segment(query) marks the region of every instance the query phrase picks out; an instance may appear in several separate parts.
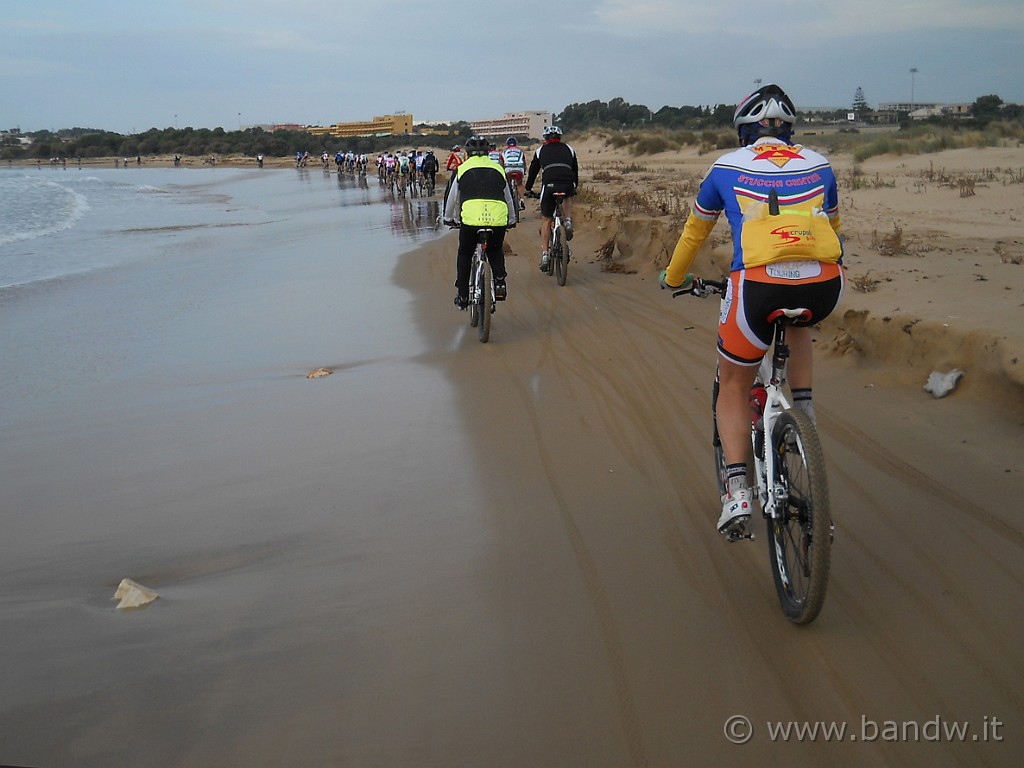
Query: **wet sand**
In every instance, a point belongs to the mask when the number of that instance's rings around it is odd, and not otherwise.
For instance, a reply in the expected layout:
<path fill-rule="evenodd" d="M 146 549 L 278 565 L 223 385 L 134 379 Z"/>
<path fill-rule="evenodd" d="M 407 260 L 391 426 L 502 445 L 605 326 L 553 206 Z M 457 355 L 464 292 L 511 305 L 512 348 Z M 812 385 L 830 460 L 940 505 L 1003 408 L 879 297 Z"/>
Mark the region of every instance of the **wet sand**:
<path fill-rule="evenodd" d="M 906 369 L 876 358 L 821 353 L 816 390 L 837 530 L 828 600 L 816 624 L 798 629 L 781 617 L 772 585 L 764 538 L 729 546 L 717 535 L 708 414 L 717 303 L 668 298 L 649 276 L 605 273 L 592 255 L 608 234 L 579 220 L 575 264 L 564 289 L 537 271 L 533 211 L 509 239 L 510 301 L 500 305 L 486 346 L 451 305 L 454 242 L 450 236 L 403 255 L 343 269 L 326 256 L 340 247 L 332 232 L 308 227 L 266 248 L 281 268 L 224 275 L 215 287 L 165 298 L 168 322 L 144 323 L 118 299 L 150 279 L 145 271 L 97 278 L 77 299 L 87 325 L 139 327 L 116 344 L 82 333 L 79 372 L 105 370 L 83 386 L 43 369 L 35 410 L 8 421 L 2 453 L 4 505 L 1 762 L 24 765 L 674 766 L 679 765 L 1019 765 L 1022 719 L 1021 414 L 975 392 L 936 402 L 905 381 Z M 925 724 L 936 719 L 971 724 L 964 744 L 876 731 L 888 722 Z M 845 723 L 844 740 L 771 739 L 767 722 Z M 146 610 L 118 614 L 109 599 L 123 576 L 155 588 L 162 597 Z M 24 334 L 66 301 L 59 293 L 38 311 L 14 314 Z M 734 715 L 750 718 L 750 743 L 734 745 L 722 730 Z M 324 364 L 333 376 L 309 381 L 304 373 Z M 842 331 L 822 328 L 823 349 Z"/>

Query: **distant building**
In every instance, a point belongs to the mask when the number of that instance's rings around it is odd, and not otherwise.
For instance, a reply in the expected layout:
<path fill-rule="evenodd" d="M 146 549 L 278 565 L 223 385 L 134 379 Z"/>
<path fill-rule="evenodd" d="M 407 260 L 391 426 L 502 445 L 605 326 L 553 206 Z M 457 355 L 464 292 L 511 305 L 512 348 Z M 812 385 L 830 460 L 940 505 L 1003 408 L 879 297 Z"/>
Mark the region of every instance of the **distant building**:
<path fill-rule="evenodd" d="M 880 122 L 896 121 L 901 117 L 908 117 L 912 120 L 920 120 L 932 117 L 950 117 L 956 119 L 971 117 L 972 104 L 961 103 L 955 104 L 916 102 L 912 104 L 905 102 L 880 103 L 875 113 Z"/>
<path fill-rule="evenodd" d="M 337 123 L 326 127 L 314 126 L 307 127 L 305 131 L 318 136 L 330 136 L 338 138 L 353 137 L 375 137 L 408 134 L 412 132 L 413 119 L 411 114 L 394 114 L 396 115 L 376 116 L 371 121 L 361 122 Z"/>
<path fill-rule="evenodd" d="M 545 128 L 551 125 L 553 115 L 549 112 L 537 111 L 526 111 L 522 112 L 507 113 L 501 118 L 474 121 L 469 124 L 474 134 L 488 137 L 524 136 L 534 138 L 540 138 L 543 134 Z"/>

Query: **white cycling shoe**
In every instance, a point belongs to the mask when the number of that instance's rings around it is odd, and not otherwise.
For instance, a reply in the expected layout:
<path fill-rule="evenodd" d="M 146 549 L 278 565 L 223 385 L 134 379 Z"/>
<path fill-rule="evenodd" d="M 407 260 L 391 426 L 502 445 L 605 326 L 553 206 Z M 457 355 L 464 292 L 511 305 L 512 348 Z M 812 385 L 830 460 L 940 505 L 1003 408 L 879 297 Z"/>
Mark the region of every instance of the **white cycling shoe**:
<path fill-rule="evenodd" d="M 753 493 L 750 488 L 743 487 L 723 497 L 723 510 L 717 525 L 718 531 L 729 538 L 740 536 L 746 534 L 746 524 L 750 519 L 753 508 Z"/>

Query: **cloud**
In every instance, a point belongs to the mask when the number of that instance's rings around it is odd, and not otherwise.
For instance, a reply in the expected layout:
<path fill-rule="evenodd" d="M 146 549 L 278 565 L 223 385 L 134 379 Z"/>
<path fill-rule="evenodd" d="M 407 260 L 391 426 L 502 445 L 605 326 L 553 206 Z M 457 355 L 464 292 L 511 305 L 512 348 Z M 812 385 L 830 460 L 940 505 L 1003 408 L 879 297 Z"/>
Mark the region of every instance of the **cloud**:
<path fill-rule="evenodd" d="M 695 36 L 744 37 L 762 39 L 766 47 L 781 43 L 788 49 L 810 36 L 817 42 L 883 33 L 892 34 L 933 29 L 989 29 L 1024 28 L 1024 6 L 1017 0 L 974 0 L 968 8 L 962 0 L 919 0 L 896 4 L 888 0 L 859 0 L 855 3 L 843 2 L 824 3 L 819 0 L 779 0 L 769 6 L 716 6 L 684 0 L 601 0 L 593 10 L 598 26 L 610 34 L 629 37 L 646 36 L 673 36 L 685 40 Z"/>

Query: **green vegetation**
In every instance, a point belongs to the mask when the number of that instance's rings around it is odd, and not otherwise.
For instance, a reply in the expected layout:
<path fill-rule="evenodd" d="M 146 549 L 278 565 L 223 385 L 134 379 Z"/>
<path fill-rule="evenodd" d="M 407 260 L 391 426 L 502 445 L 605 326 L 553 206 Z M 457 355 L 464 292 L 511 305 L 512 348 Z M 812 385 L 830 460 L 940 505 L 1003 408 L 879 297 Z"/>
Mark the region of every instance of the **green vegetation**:
<path fill-rule="evenodd" d="M 858 163 L 872 157 L 886 154 L 901 155 L 928 154 L 948 149 L 990 147 L 1024 140 L 1024 123 L 992 122 L 981 128 L 974 128 L 927 123 L 918 124 L 898 131 L 887 132 L 883 135 L 866 135 L 851 131 L 841 131 L 830 133 L 821 133 L 814 136 L 814 145 L 833 153 L 850 152 Z"/>
<path fill-rule="evenodd" d="M 469 134 L 468 124 L 459 123 L 452 126 L 452 131 L 444 135 L 340 138 L 315 136 L 303 130 L 296 131 L 280 130 L 269 132 L 258 127 L 237 131 L 226 131 L 222 128 L 208 129 L 182 128 L 150 129 L 144 133 L 128 135 L 99 130 L 80 128 L 65 129 L 57 132 L 43 131 L 27 134 L 33 140 L 29 146 L 22 145 L 13 137 L 6 138 L 0 146 L 0 160 L 38 159 L 47 160 L 54 157 L 77 158 L 124 157 L 174 155 L 200 157 L 234 155 L 253 157 L 261 153 L 268 157 L 287 157 L 307 151 L 316 156 L 326 150 L 332 155 L 339 150 L 370 154 L 395 148 L 412 148 L 418 145 L 462 143 Z"/>

